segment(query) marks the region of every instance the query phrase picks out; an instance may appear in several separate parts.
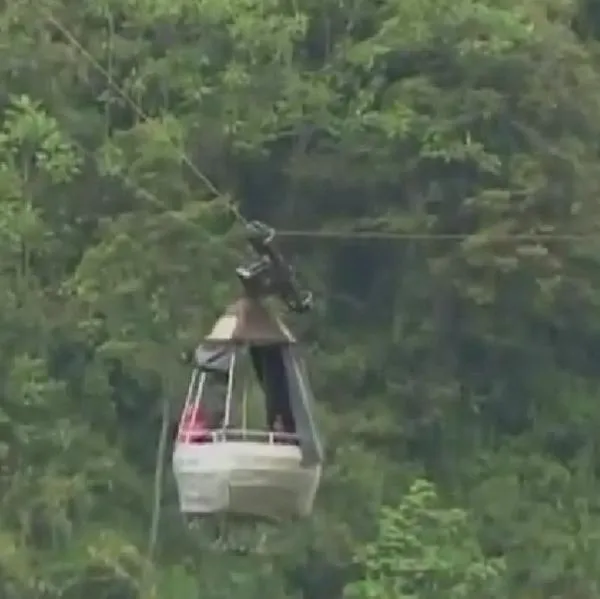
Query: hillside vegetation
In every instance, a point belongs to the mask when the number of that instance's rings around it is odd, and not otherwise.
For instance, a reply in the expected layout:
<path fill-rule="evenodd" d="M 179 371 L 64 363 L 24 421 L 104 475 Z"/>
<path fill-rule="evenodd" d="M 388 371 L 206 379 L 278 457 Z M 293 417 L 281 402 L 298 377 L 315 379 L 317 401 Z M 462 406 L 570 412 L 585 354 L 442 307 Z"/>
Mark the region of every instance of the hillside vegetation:
<path fill-rule="evenodd" d="M 600 10 L 588 0 L 12 0 L 0 12 L 0 596 L 4 599 L 226 599 L 482 599 L 600 599 L 600 225 Z M 306 342 L 328 460 L 314 518 L 286 533 L 286 549 L 274 556 L 224 556 L 206 551 L 178 515 L 172 477 L 167 469 L 156 545 L 152 539 L 157 448 L 165 406 L 174 419 L 190 374 L 178 359 L 183 348 L 198 340 L 238 290 L 232 269 L 244 251 L 239 226 L 228 209 L 232 201 L 246 218 L 260 218 L 281 230 L 281 247 L 318 298 L 315 313 L 293 324 Z"/>

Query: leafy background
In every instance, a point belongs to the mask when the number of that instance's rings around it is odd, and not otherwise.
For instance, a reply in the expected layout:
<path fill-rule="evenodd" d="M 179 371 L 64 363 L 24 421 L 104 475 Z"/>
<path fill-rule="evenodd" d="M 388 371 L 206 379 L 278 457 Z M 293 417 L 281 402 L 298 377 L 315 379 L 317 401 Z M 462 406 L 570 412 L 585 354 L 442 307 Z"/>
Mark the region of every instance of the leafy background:
<path fill-rule="evenodd" d="M 598 229 L 600 111 L 599 12 L 593 0 L 289 0 L 14 0 L 1 8 L 0 23 L 0 595 L 7 599 L 220 597 L 467 599 L 600 598 L 599 407 L 600 281 Z M 307 342 L 321 423 L 327 440 L 327 466 L 315 515 L 307 525 L 287 531 L 283 553 L 241 558 L 210 554 L 182 525 L 168 472 L 156 547 L 149 551 L 157 447 L 163 406 L 180 402 L 188 374 L 177 360 L 182 347 L 198 339 L 236 290 L 230 271 L 242 252 L 240 232 L 226 207 L 232 198 L 246 217 L 264 219 L 282 231 L 282 246 L 318 297 L 317 311 L 298 326 Z M 349 231 L 376 232 L 370 239 L 345 235 Z M 323 236 L 292 235 L 293 231 L 329 231 Z"/>

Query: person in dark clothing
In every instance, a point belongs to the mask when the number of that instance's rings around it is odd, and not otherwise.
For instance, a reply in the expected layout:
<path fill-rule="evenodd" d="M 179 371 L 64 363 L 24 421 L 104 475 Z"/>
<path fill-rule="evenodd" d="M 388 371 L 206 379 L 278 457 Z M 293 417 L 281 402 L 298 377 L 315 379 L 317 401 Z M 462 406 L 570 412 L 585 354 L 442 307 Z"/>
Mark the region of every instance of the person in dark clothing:
<path fill-rule="evenodd" d="M 284 432 L 292 434 L 296 432 L 296 428 L 291 406 L 287 380 L 281 347 L 277 345 L 257 346 L 251 348 L 251 356 L 257 377 L 265 394 L 267 419 L 267 427 L 269 431 L 275 431 L 275 423 L 279 420 Z"/>

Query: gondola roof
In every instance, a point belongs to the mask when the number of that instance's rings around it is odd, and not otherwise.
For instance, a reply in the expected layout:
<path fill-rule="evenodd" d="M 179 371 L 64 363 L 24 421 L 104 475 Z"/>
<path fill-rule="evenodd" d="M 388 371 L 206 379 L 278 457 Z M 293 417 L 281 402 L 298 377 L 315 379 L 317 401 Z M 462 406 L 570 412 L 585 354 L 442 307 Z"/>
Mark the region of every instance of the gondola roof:
<path fill-rule="evenodd" d="M 296 339 L 287 326 L 277 317 L 271 314 L 259 300 L 247 297 L 243 297 L 229 306 L 215 324 L 212 330 L 206 337 L 204 341 L 205 345 L 241 344 L 260 345 L 282 344 L 287 345 L 296 343 Z"/>

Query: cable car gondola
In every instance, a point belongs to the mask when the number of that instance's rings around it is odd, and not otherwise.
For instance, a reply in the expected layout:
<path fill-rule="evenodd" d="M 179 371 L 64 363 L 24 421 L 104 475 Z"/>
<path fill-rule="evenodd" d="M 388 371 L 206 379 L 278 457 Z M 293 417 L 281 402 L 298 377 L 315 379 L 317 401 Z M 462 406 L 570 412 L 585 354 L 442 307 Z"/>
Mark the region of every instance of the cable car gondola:
<path fill-rule="evenodd" d="M 312 300 L 310 293 L 299 291 L 290 268 L 272 246 L 274 232 L 260 223 L 250 223 L 250 244 L 258 255 L 258 259 L 236 271 L 243 285 L 244 295 L 227 309 L 195 352 L 193 370 L 174 445 L 173 466 L 181 513 L 191 517 L 228 516 L 279 522 L 310 516 L 321 475 L 323 453 L 313 414 L 313 396 L 296 338 L 282 321 L 268 311 L 264 299 L 275 294 L 293 311 L 302 313 L 311 308 Z M 252 378 L 257 380 L 263 396 L 266 418 L 262 426 L 248 426 L 248 393 Z"/>

